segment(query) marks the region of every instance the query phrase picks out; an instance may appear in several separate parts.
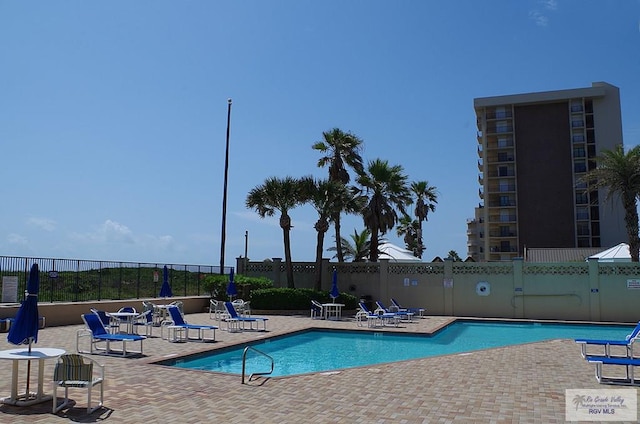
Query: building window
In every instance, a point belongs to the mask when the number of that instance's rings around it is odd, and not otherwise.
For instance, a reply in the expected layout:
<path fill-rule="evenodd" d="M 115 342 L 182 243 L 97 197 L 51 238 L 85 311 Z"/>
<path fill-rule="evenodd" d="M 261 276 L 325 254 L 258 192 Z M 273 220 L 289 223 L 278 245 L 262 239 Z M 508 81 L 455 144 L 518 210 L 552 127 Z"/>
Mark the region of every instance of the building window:
<path fill-rule="evenodd" d="M 584 161 L 576 161 L 574 164 L 574 172 L 577 173 L 585 173 L 587 170 L 586 162 Z"/>
<path fill-rule="evenodd" d="M 578 236 L 587 236 L 590 234 L 589 227 L 589 223 L 577 223 L 577 232 Z"/>
<path fill-rule="evenodd" d="M 578 207 L 576 211 L 576 216 L 577 220 L 588 220 L 589 218 L 589 212 L 588 208 L 584 207 Z"/>
<path fill-rule="evenodd" d="M 574 158 L 582 158 L 586 157 L 586 151 L 584 147 L 574 147 L 573 152 Z"/>
<path fill-rule="evenodd" d="M 510 127 L 507 121 L 498 121 L 496 124 L 496 131 L 497 133 L 501 133 L 510 132 Z"/>
<path fill-rule="evenodd" d="M 588 197 L 587 193 L 576 193 L 575 198 L 576 196 L 576 204 L 581 205 L 589 204 L 588 203 Z"/>
<path fill-rule="evenodd" d="M 582 119 L 574 119 L 576 118 L 572 119 L 571 126 L 574 128 L 579 128 L 584 126 L 584 123 Z"/>
<path fill-rule="evenodd" d="M 580 100 L 573 100 L 571 103 L 571 112 L 582 112 L 583 110 L 582 101 Z"/>
<path fill-rule="evenodd" d="M 573 134 L 572 137 L 572 141 L 575 143 L 580 142 L 584 142 L 585 140 L 585 138 L 583 134 Z"/>

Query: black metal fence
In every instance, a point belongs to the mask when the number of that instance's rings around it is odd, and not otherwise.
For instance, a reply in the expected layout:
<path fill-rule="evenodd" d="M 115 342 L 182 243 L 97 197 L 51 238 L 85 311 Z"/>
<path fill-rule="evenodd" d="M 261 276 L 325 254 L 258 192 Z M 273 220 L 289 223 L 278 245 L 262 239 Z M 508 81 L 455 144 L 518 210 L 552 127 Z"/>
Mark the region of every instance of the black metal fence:
<path fill-rule="evenodd" d="M 40 290 L 38 298 L 39 302 L 76 302 L 81 301 L 135 299 L 158 297 L 163 279 L 163 267 L 166 265 L 169 270 L 169 280 L 174 296 L 191 296 L 208 294 L 203 288 L 203 282 L 206 275 L 220 274 L 220 266 L 174 264 L 160 264 L 69 259 L 36 258 L 0 256 L 0 289 L 2 289 L 6 277 L 18 277 L 18 301 L 22 301 L 31 265 L 37 262 L 40 273 Z M 228 274 L 232 267 L 223 267 L 224 274 Z"/>

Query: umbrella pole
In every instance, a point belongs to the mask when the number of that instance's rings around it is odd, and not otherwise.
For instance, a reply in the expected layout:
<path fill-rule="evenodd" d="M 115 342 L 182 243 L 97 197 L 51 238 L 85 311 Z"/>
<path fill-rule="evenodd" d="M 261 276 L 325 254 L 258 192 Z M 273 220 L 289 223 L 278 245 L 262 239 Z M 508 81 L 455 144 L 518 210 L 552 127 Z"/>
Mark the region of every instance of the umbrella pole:
<path fill-rule="evenodd" d="M 29 386 L 30 382 L 30 376 L 31 360 L 27 360 L 27 376 L 26 385 L 25 396 L 25 400 L 29 400 L 30 396 Z M 29 338 L 28 353 L 30 357 L 31 351 L 33 338 Z"/>

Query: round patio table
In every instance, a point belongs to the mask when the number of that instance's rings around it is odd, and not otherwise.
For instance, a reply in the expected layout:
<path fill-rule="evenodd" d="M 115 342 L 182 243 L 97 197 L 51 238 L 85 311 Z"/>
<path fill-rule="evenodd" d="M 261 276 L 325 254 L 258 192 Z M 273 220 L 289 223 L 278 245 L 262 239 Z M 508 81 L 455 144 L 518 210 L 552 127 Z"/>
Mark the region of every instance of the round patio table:
<path fill-rule="evenodd" d="M 33 347 L 29 353 L 28 348 L 22 348 L 0 351 L 0 360 L 12 360 L 11 396 L 9 397 L 0 399 L 1 403 L 18 406 L 28 406 L 52 400 L 52 396 L 44 394 L 43 386 L 44 374 L 44 360 L 57 358 L 67 352 L 65 350 L 57 348 L 37 348 Z M 37 393 L 25 393 L 18 396 L 18 385 L 19 363 L 22 361 L 38 360 L 38 372 Z"/>

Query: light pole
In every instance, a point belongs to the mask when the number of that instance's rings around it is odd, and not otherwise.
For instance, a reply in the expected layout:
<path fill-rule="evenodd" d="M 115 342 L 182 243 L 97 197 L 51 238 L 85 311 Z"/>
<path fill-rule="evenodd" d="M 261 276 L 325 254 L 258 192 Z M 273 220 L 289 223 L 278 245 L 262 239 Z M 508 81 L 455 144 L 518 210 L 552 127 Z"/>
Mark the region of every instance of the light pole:
<path fill-rule="evenodd" d="M 230 121 L 231 113 L 232 100 L 230 97 L 228 100 L 227 127 L 226 132 L 226 145 L 225 160 L 224 173 L 223 194 L 222 217 L 221 243 L 220 264 L 220 274 L 223 275 L 224 273 L 225 250 L 226 228 L 227 185 L 228 184 L 229 150 Z"/>

